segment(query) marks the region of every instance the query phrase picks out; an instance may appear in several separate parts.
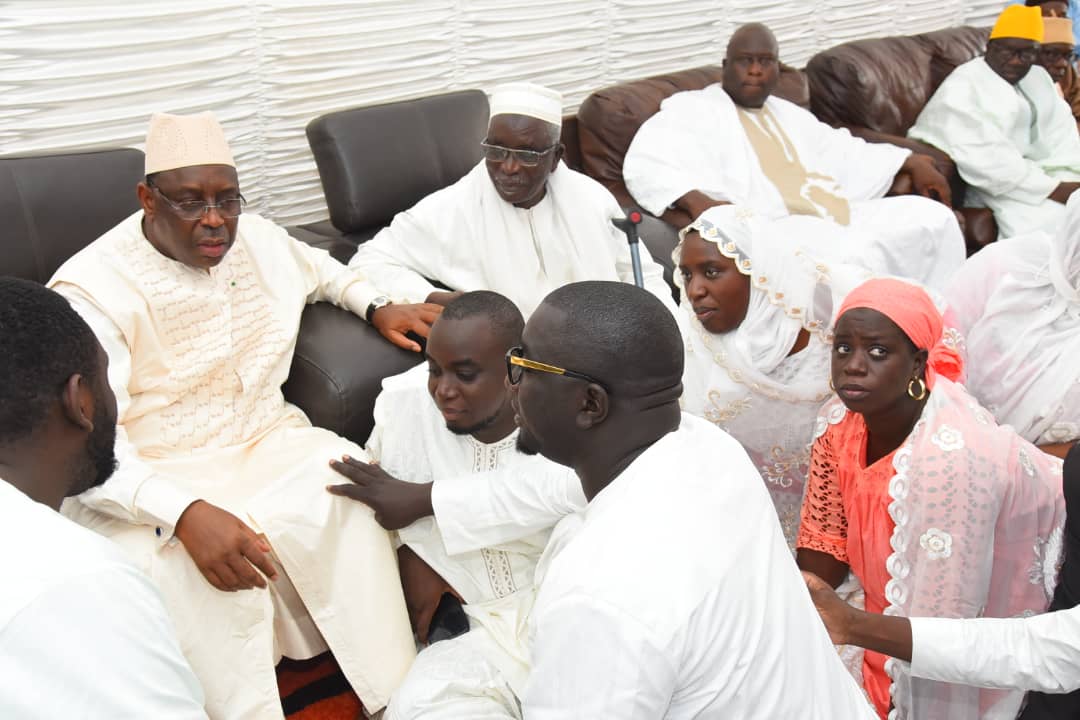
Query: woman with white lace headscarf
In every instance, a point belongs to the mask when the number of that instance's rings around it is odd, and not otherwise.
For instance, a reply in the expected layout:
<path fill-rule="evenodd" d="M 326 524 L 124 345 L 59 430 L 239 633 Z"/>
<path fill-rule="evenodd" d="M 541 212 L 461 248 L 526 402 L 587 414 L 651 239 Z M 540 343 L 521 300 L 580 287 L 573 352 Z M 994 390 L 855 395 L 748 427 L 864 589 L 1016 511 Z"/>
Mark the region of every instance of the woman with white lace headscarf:
<path fill-rule="evenodd" d="M 844 294 L 870 274 L 854 265 L 826 262 L 818 256 L 828 255 L 867 260 L 851 248 L 814 249 L 815 257 L 798 243 L 801 215 L 771 222 L 742 207 L 726 205 L 710 208 L 680 234 L 681 240 L 674 252 L 676 282 L 682 290 L 681 311 L 687 314 L 689 328 L 683 398 L 684 411 L 709 419 L 742 443 L 764 478 L 790 546 L 794 547 L 816 416 L 823 402 L 831 396 L 829 385 L 830 319 Z"/>
<path fill-rule="evenodd" d="M 967 260 L 951 281 L 946 296 L 957 326 L 967 339 L 967 388 L 1003 424 L 1011 425 L 1023 438 L 1062 458 L 1080 436 L 1080 240 L 1080 196 L 1074 196 L 1066 205 L 1066 222 L 1056 236 L 1041 232 L 992 244 Z"/>

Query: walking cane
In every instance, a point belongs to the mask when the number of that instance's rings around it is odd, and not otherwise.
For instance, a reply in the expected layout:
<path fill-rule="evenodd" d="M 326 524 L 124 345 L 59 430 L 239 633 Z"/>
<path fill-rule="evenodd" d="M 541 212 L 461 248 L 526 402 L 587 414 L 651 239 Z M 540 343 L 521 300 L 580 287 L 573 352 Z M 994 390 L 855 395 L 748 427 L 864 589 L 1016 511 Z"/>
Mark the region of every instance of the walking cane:
<path fill-rule="evenodd" d="M 643 289 L 643 280 L 639 250 L 639 236 L 636 228 L 642 222 L 642 215 L 639 211 L 633 210 L 624 218 L 613 218 L 612 223 L 625 233 L 629 244 L 635 285 Z"/>

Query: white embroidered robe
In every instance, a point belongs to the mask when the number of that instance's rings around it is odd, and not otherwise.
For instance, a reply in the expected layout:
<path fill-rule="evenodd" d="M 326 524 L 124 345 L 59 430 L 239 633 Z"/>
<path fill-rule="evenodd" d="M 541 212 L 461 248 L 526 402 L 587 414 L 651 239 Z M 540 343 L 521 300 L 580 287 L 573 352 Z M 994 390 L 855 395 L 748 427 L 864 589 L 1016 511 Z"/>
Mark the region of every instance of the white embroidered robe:
<path fill-rule="evenodd" d="M 907 135 L 941 149 L 952 157 L 962 178 L 970 185 L 966 201 L 971 206 L 984 206 L 993 210 L 1001 239 L 1041 230 L 1054 233 L 1064 225 L 1065 205 L 1047 198 L 1060 182 L 1080 180 L 1080 140 L 1070 108 L 1055 90 L 1056 85 L 1044 69 L 1035 65 L 1015 87 L 995 73 L 981 56 L 956 68 L 939 87 L 920 114 Z"/>
<path fill-rule="evenodd" d="M 625 235 L 611 224 L 611 219 L 624 216 L 612 194 L 596 181 L 561 164 L 549 177 L 546 196 L 532 209 L 519 209 L 498 196 L 483 161 L 456 183 L 430 195 L 408 210 L 398 214 L 390 225 L 360 247 L 349 264 L 371 278 L 383 293 L 396 299 L 422 303 L 429 293 L 438 290 L 429 279 L 458 291 L 491 290 L 507 296 L 527 318 L 549 292 L 569 283 L 592 279 L 634 283 L 630 251 Z M 644 285 L 674 313 L 675 306 L 660 265 L 655 262 L 643 244 L 639 244 Z"/>
<path fill-rule="evenodd" d="M 883 197 L 910 151 L 888 144 L 871 144 L 818 121 L 811 113 L 774 95 L 764 103 L 769 115 L 754 114 L 753 122 L 791 143 L 785 150 L 812 176 L 802 191 L 808 201 L 823 190 L 848 201 L 848 224 L 837 223 L 822 207 L 822 216 L 804 215 L 802 244 L 827 251 L 830 244 L 865 244 L 886 261 L 888 272 L 940 289 L 965 257 L 965 245 L 954 214 L 947 206 L 919 196 Z M 753 210 L 756 214 L 772 219 L 788 217 L 790 212 L 780 189 L 768 178 L 750 140 L 737 107 L 719 84 L 701 90 L 676 93 L 662 102 L 661 110 L 642 125 L 629 147 L 623 169 L 628 189 L 642 206 L 656 215 L 692 189 Z"/>
<path fill-rule="evenodd" d="M 301 411 L 284 400 L 280 388 L 288 375 L 303 309 L 307 302 L 331 301 L 362 313 L 375 290 L 326 253 L 290 238 L 283 229 L 253 214 L 240 217 L 235 243 L 221 263 L 208 272 L 183 265 L 160 254 L 142 234 L 140 210 L 67 261 L 48 283 L 72 302 L 94 330 L 110 358 L 109 379 L 119 404 L 118 471 L 107 483 L 68 502 L 64 509 L 74 520 L 119 542 L 160 588 L 187 659 L 203 685 L 211 718 L 282 717 L 274 666 L 282 655 L 301 659 L 331 648 L 345 675 L 370 712 L 382 707 L 403 677 L 415 654 L 390 539 L 363 505 L 329 495 L 324 486 L 340 479 L 327 462 L 345 453 L 364 458 L 363 449 L 328 431 L 313 427 Z M 172 531 L 182 512 L 198 498 L 224 508 L 268 538 L 280 576 L 267 590 L 219 592 L 206 581 Z"/>
<path fill-rule="evenodd" d="M 525 637 L 526 622 L 534 596 L 534 573 L 555 521 L 585 506 L 580 483 L 572 471 L 538 456 L 527 456 L 516 451 L 516 431 L 497 443 L 483 443 L 470 436 L 450 433 L 427 390 L 426 372 L 415 369 L 384 381 L 384 388 L 376 402 L 374 430 L 366 445 L 369 453 L 390 475 L 410 482 L 433 483 L 433 517 L 424 518 L 399 531 L 399 538 L 440 574 L 463 598 L 471 629 L 462 637 L 441 641 L 422 650 L 401 688 L 390 701 L 389 719 L 478 717 L 479 709 L 494 701 L 499 711 L 512 716 L 528 670 Z M 493 542 L 477 546 L 474 536 L 487 533 Z M 532 489 L 522 494 L 524 484 Z"/>

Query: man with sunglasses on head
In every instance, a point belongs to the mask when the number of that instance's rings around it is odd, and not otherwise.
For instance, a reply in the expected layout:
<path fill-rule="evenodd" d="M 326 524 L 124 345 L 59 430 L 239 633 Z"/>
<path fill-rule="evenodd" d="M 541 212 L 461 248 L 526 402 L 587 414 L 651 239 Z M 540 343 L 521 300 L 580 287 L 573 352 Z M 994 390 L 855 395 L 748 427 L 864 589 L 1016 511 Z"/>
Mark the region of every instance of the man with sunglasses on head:
<path fill-rule="evenodd" d="M 390 339 L 411 344 L 401 334 L 411 329 L 424 333 L 442 307 L 380 306 L 377 291 L 361 275 L 254 214 L 245 214 L 237 170 L 222 129 L 211 113 L 186 116 L 154 114 L 146 142 L 146 179 L 137 186 L 141 209 L 68 260 L 49 282 L 85 319 L 109 356 L 109 381 L 118 404 L 117 472 L 102 485 L 83 493 L 65 508 L 72 519 L 116 541 L 161 590 L 184 653 L 204 688 L 208 713 L 214 719 L 283 717 L 274 666 L 282 656 L 304 660 L 330 649 L 368 711 L 379 711 L 403 677 L 415 654 L 390 538 L 366 507 L 331 497 L 323 488 L 335 475 L 324 459 L 346 453 L 362 459 L 363 449 L 326 430 L 312 426 L 303 412 L 283 399 L 281 388 L 289 373 L 303 309 L 308 302 L 329 301 L 368 318 Z"/>
<path fill-rule="evenodd" d="M 999 237 L 1008 238 L 1042 229 L 1055 234 L 1064 224 L 1066 201 L 1080 185 L 1080 140 L 1075 119 L 1047 71 L 1037 64 L 1045 32 L 1040 8 L 1012 4 L 1000 14 L 991 32 L 985 54 L 960 65 L 941 84 L 921 112 L 907 135 L 945 151 L 953 160 L 968 186 L 966 204 L 991 208 L 998 225 Z"/>
<path fill-rule="evenodd" d="M 624 215 L 613 196 L 602 185 L 562 163 L 564 148 L 560 141 L 563 103 L 561 93 L 532 83 L 512 83 L 495 88 L 490 97 L 491 115 L 480 163 L 458 182 L 431 195 L 395 217 L 392 224 L 360 247 L 349 264 L 373 278 L 384 295 L 443 304 L 462 291 L 486 289 L 502 293 L 515 303 L 527 318 L 548 292 L 570 282 L 595 278 L 633 283 L 632 260 L 625 236 L 610 221 Z M 644 285 L 674 313 L 675 307 L 661 267 L 640 247 Z M 434 282 L 451 289 L 442 292 Z"/>

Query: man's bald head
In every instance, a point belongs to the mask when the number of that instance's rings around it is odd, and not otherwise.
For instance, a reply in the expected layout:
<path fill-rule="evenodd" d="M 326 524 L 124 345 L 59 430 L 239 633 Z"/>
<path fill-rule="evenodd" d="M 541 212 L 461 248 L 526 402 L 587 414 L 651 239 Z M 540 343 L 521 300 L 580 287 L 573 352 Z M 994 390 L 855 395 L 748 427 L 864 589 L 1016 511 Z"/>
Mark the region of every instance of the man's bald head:
<path fill-rule="evenodd" d="M 738 106 L 753 109 L 760 108 L 772 93 L 779 78 L 778 44 L 774 35 L 768 27 L 758 22 L 740 26 L 729 40 L 723 65 L 723 88 Z"/>
<path fill-rule="evenodd" d="M 726 50 L 725 59 L 732 55 L 733 50 L 737 52 L 747 47 L 772 49 L 774 55 L 778 55 L 778 43 L 773 32 L 765 25 L 761 23 L 748 23 L 736 29 L 729 40 Z"/>

